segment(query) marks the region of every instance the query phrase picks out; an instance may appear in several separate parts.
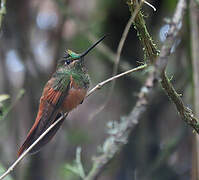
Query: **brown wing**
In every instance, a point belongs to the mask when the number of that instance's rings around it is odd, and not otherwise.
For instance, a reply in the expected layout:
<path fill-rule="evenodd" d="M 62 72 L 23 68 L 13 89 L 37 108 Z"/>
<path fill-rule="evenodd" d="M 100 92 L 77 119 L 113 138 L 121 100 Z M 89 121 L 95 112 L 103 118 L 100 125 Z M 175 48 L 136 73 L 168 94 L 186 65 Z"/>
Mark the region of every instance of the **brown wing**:
<path fill-rule="evenodd" d="M 18 151 L 18 156 L 19 156 L 37 139 L 52 123 L 58 119 L 61 115 L 59 112 L 60 111 L 60 107 L 68 93 L 70 86 L 70 81 L 68 81 L 68 84 L 64 90 L 63 92 L 59 91 L 59 87 L 56 91 L 52 87 L 53 80 L 55 79 L 51 79 L 47 84 L 44 89 L 43 94 L 40 100 L 39 110 L 35 122 L 29 132 L 25 141 Z M 40 148 L 51 140 L 51 139 L 55 134 L 63 122 L 65 120 L 63 119 L 52 129 L 51 130 L 30 152 L 30 153 L 34 153 L 40 150 Z"/>

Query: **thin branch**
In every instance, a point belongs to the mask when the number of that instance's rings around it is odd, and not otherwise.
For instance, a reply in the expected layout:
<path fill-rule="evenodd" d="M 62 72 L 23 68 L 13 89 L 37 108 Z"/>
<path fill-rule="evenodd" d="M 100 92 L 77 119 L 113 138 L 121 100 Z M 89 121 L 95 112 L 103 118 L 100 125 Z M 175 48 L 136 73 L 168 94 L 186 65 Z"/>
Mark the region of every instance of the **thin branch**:
<path fill-rule="evenodd" d="M 185 12 L 187 5 L 186 0 L 179 0 L 176 9 L 175 13 L 170 24 L 170 26 L 167 37 L 161 49 L 159 58 L 156 60 L 155 65 L 154 74 L 153 72 L 154 78 L 153 82 L 158 82 L 154 80 L 160 79 L 161 80 L 161 84 L 164 89 L 166 93 L 169 97 L 171 101 L 175 104 L 181 118 L 189 125 L 198 133 L 199 133 L 199 121 L 192 111 L 192 110 L 185 106 L 180 95 L 175 91 L 175 89 L 170 82 L 167 76 L 166 75 L 165 70 L 168 63 L 168 58 L 171 53 L 171 50 L 176 41 L 177 36 L 178 37 L 180 30 L 182 26 L 182 22 Z"/>
<path fill-rule="evenodd" d="M 190 109 L 185 106 L 179 94 L 177 93 L 172 85 L 166 76 L 165 70 L 168 63 L 168 58 L 171 53 L 171 50 L 176 41 L 177 36 L 178 37 L 180 30 L 182 26 L 182 22 L 185 12 L 187 5 L 186 0 L 179 0 L 173 17 L 171 21 L 167 37 L 161 49 L 159 58 L 157 58 L 158 55 L 153 53 L 152 49 L 157 50 L 153 44 L 153 42 L 151 38 L 148 42 L 144 39 L 145 35 L 139 39 L 143 41 L 148 43 L 144 44 L 144 50 L 146 50 L 147 46 L 152 48 L 148 48 L 147 52 L 150 62 L 154 62 L 155 66 L 154 71 L 151 75 L 153 79 L 152 83 L 154 84 L 151 86 L 154 86 L 155 80 L 162 80 L 161 83 L 162 86 L 165 90 L 167 94 L 174 104 L 175 104 L 178 111 L 182 119 L 193 128 L 198 132 L 199 132 L 199 122 L 195 115 L 194 115 Z M 140 27 L 140 36 L 142 36 L 141 31 L 144 27 Z M 134 25 L 140 26 L 139 22 Z M 145 23 L 142 24 L 145 25 Z M 136 28 L 139 30 L 137 27 Z"/>
<path fill-rule="evenodd" d="M 39 137 L 24 153 L 8 168 L 7 171 L 0 176 L 0 180 L 1 180 L 7 176 L 18 164 L 30 151 L 38 142 L 39 144 L 39 140 L 40 142 L 42 138 L 43 139 L 46 134 L 62 120 L 65 118 L 67 117 L 65 116 L 69 115 L 67 113 L 62 116 L 56 121 L 43 133 Z"/>
<path fill-rule="evenodd" d="M 62 116 L 56 121 L 41 135 L 20 157 L 9 167 L 7 171 L 0 176 L 0 180 L 1 180 L 9 174 L 18 164 L 28 153 L 42 138 L 44 138 L 45 135 L 58 123 L 65 118 L 68 114 L 67 113 Z M 125 72 L 117 75 L 106 80 L 101 83 L 100 83 L 90 91 L 89 92 L 87 95 L 87 97 L 106 84 L 118 78 L 133 72 L 141 70 L 146 68 L 147 66 L 148 65 L 143 65 L 138 67 Z"/>
<path fill-rule="evenodd" d="M 148 5 L 150 7 L 155 11 L 156 11 L 156 9 L 153 5 L 148 2 L 144 0 L 144 3 Z"/>
<path fill-rule="evenodd" d="M 116 60 L 114 63 L 114 66 L 112 76 L 115 76 L 117 74 L 120 60 L 122 50 L 127 37 L 129 31 L 136 17 L 142 6 L 144 2 L 145 1 L 141 0 L 140 4 L 137 4 L 135 10 L 132 14 L 132 15 L 129 20 L 127 24 L 126 25 L 121 38 L 117 49 Z M 113 80 L 111 84 L 111 86 L 105 102 L 95 111 L 90 115 L 89 120 L 91 120 L 104 109 L 110 100 L 112 96 L 115 85 L 116 80 Z"/>
<path fill-rule="evenodd" d="M 152 74 L 153 78 L 153 83 L 158 82 L 154 80 L 161 80 L 161 84 L 167 94 L 172 102 L 175 104 L 181 118 L 189 125 L 198 133 L 199 133 L 199 121 L 192 111 L 193 110 L 191 110 L 185 106 L 180 95 L 177 93 L 167 77 L 165 71 L 166 67 L 168 63 L 168 58 L 171 53 L 171 50 L 176 41 L 177 36 L 178 37 L 180 30 L 182 26 L 182 22 L 185 12 L 187 5 L 186 0 L 179 0 L 176 9 L 175 13 L 171 21 L 167 37 L 161 49 L 159 58 L 155 61 L 155 64 L 154 73 Z"/>
<path fill-rule="evenodd" d="M 114 63 L 116 58 L 116 53 L 113 52 L 107 45 L 102 42 L 97 48 L 97 50 L 107 57 L 108 60 L 112 63 Z M 120 64 L 118 68 L 119 68 L 121 72 L 124 72 L 130 70 L 128 69 L 132 69 L 132 65 L 123 57 L 121 57 L 120 60 Z M 87 36 L 89 40 L 93 43 L 94 43 L 99 39 L 97 38 L 93 35 L 93 34 L 88 32 Z M 135 74 L 131 75 L 130 73 L 129 77 L 135 79 L 139 80 L 137 81 L 142 81 L 142 77 L 138 74 Z"/>
<path fill-rule="evenodd" d="M 110 78 L 102 82 L 101 82 L 98 84 L 88 92 L 86 97 L 90 96 L 90 95 L 96 91 L 96 90 L 101 89 L 101 87 L 110 82 L 114 80 L 130 73 L 141 70 L 145 69 L 147 66 L 147 64 L 145 64 L 140 66 L 139 66 L 130 70 L 124 72 Z"/>
<path fill-rule="evenodd" d="M 135 10 L 128 22 L 125 28 L 119 43 L 117 50 L 116 59 L 114 68 L 113 72 L 113 76 L 115 76 L 117 74 L 120 58 L 123 47 L 127 37 L 129 31 L 136 17 L 142 6 L 142 5 L 144 2 L 145 1 L 141 0 L 140 4 L 137 5 Z M 114 88 L 115 82 L 114 80 L 112 83 L 111 91 L 110 89 L 110 95 L 111 95 Z"/>

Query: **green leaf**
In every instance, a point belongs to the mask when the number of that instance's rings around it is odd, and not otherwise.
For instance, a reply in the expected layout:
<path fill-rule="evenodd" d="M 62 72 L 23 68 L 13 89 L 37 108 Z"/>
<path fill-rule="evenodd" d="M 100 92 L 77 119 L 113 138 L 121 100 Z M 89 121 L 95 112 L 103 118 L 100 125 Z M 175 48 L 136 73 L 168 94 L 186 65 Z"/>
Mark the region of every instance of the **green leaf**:
<path fill-rule="evenodd" d="M 75 165 L 77 164 L 70 165 L 72 164 L 66 164 L 65 166 L 66 170 L 67 170 L 77 175 L 78 177 L 79 175 L 79 170 L 77 166 Z"/>
<path fill-rule="evenodd" d="M 25 93 L 25 89 L 20 89 L 20 90 L 17 95 L 16 100 L 18 100 L 22 98 Z"/>
<path fill-rule="evenodd" d="M 76 158 L 72 165 L 71 164 L 67 164 L 65 165 L 66 171 L 67 169 L 70 173 L 71 172 L 80 177 L 83 179 L 85 176 L 85 174 L 82 163 L 81 162 L 81 149 L 79 146 L 76 150 Z"/>
<path fill-rule="evenodd" d="M 0 97 L 0 102 L 2 102 L 10 98 L 11 97 L 7 94 L 1 94 Z"/>

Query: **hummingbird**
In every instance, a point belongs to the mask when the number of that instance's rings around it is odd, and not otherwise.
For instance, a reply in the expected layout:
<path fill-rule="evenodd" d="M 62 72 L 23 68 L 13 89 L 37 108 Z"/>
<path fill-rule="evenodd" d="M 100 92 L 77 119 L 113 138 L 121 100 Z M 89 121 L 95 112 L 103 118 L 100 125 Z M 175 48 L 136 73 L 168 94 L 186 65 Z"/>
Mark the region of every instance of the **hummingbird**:
<path fill-rule="evenodd" d="M 78 106 L 80 104 L 82 104 L 85 97 L 87 93 L 89 86 L 89 76 L 86 68 L 84 64 L 84 57 L 99 43 L 106 37 L 105 35 L 101 38 L 89 48 L 85 52 L 78 54 L 70 50 L 66 50 L 65 56 L 58 62 L 57 66 L 56 71 L 48 81 L 45 86 L 41 97 L 38 112 L 35 121 L 26 138 L 23 144 L 20 148 L 18 152 L 18 157 L 48 128 L 51 124 L 61 117 L 63 113 L 68 113 Z M 58 130 L 64 121 L 64 117 L 56 126 L 49 131 L 43 139 L 34 146 L 29 153 L 33 154 L 37 152 L 46 144 L 51 140 Z"/>

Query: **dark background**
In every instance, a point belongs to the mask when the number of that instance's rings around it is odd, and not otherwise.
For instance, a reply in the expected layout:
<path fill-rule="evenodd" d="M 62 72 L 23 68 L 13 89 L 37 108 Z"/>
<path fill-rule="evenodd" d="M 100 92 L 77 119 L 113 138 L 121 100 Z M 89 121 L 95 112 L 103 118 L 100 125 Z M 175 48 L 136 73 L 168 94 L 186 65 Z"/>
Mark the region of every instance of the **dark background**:
<path fill-rule="evenodd" d="M 124 0 L 56 0 L 7 0 L 7 12 L 4 18 L 0 34 L 0 94 L 9 94 L 10 98 L 1 105 L 2 111 L 0 125 L 0 162 L 5 169 L 16 159 L 17 150 L 24 140 L 35 119 L 42 90 L 45 84 L 55 70 L 57 61 L 64 56 L 65 49 L 70 49 L 76 52 L 82 52 L 93 43 L 92 38 L 99 38 L 106 33 L 110 35 L 94 50 L 86 58 L 86 63 L 91 79 L 91 87 L 111 76 L 113 69 L 113 62 L 110 57 L 111 53 L 115 54 L 124 28 L 130 16 L 128 6 Z M 107 99 L 110 83 L 95 93 L 88 98 L 70 114 L 62 127 L 52 141 L 36 155 L 28 156 L 23 160 L 11 174 L 13 180 L 60 180 L 66 179 L 75 180 L 79 178 L 65 168 L 67 163 L 72 163 L 75 158 L 76 148 L 82 146 L 82 159 L 86 172 L 90 170 L 93 156 L 97 154 L 97 146 L 101 145 L 107 136 L 106 122 L 114 120 L 118 121 L 122 117 L 127 115 L 135 104 L 139 90 L 147 76 L 146 72 L 139 72 L 118 79 L 112 96 L 105 109 L 93 117 L 93 115 Z M 106 168 L 99 180 L 125 180 L 140 179 L 183 180 L 190 179 L 192 159 L 192 131 L 179 117 L 175 108 L 161 88 L 157 86 L 147 111 L 131 134 L 128 143 Z M 187 106 L 191 108 L 193 103 L 192 86 L 192 70 L 190 56 L 190 36 L 188 12 L 184 19 L 181 36 L 176 43 L 177 47 L 171 57 L 167 68 L 169 76 L 173 76 L 172 82 L 178 92 L 183 94 L 183 98 Z M 167 28 L 164 18 L 172 17 L 176 4 L 174 0 L 162 0 L 150 2 L 157 8 L 156 13 L 145 4 L 143 8 L 146 22 L 149 30 L 157 45 L 161 47 Z M 137 66 L 144 60 L 142 48 L 135 30 L 132 26 L 123 49 L 120 63 L 128 61 L 132 68 Z M 100 49 L 107 45 L 109 51 L 105 53 Z M 19 97 L 22 89 L 25 90 L 24 97 Z M 119 72 L 124 71 L 120 65 Z M 9 109 L 8 115 L 4 116 Z"/>

